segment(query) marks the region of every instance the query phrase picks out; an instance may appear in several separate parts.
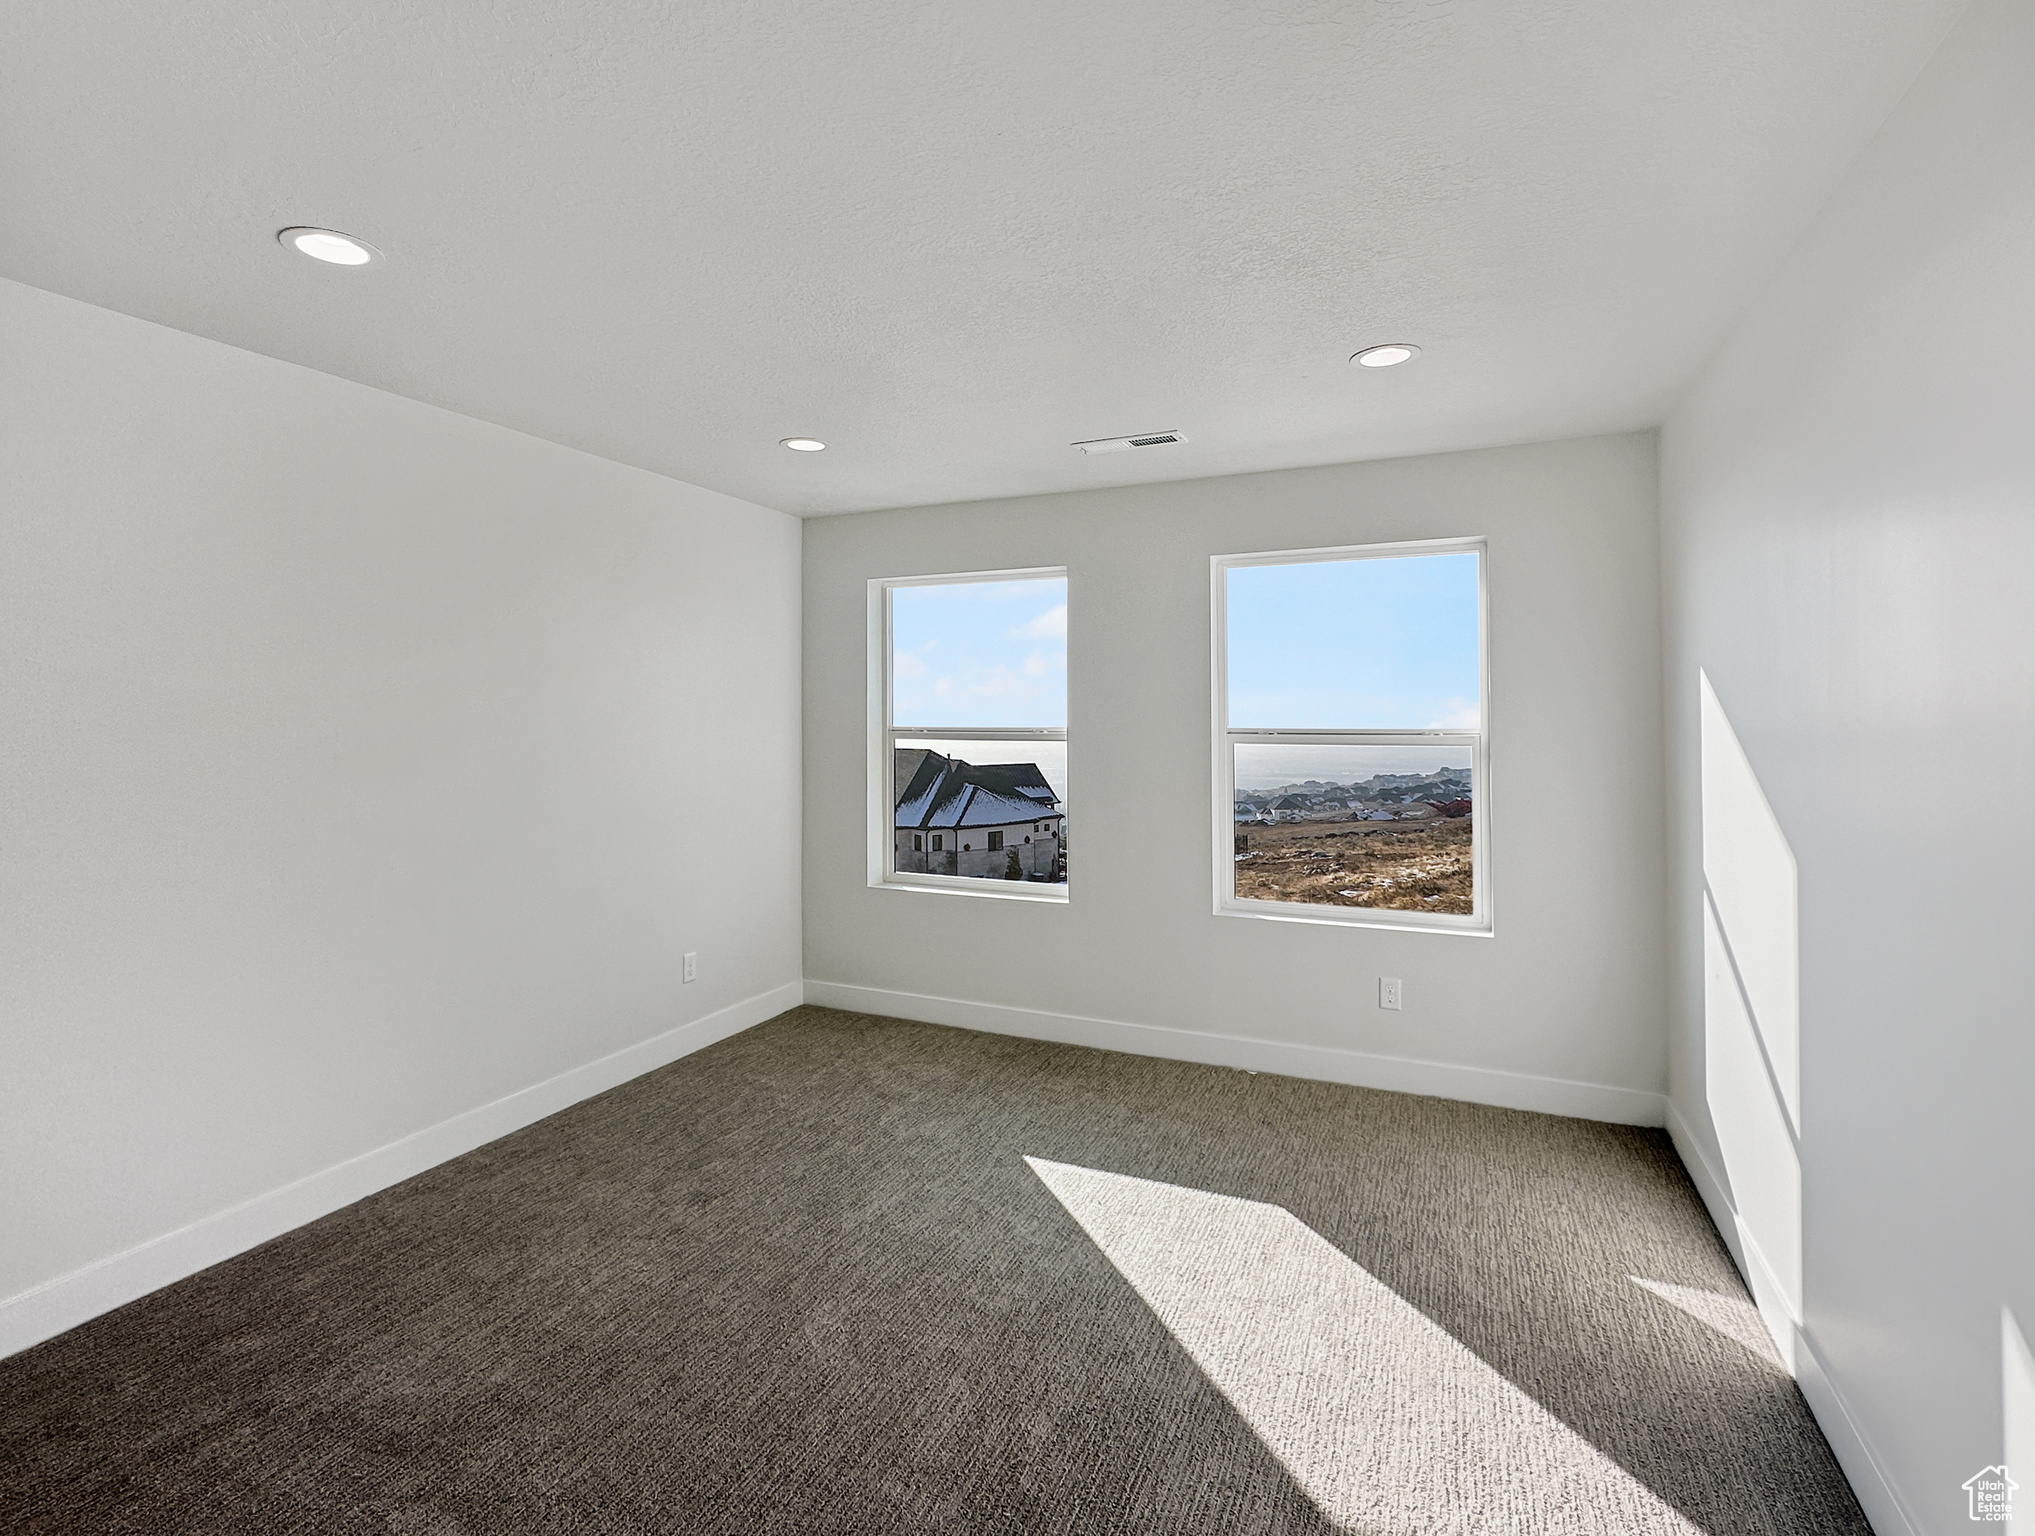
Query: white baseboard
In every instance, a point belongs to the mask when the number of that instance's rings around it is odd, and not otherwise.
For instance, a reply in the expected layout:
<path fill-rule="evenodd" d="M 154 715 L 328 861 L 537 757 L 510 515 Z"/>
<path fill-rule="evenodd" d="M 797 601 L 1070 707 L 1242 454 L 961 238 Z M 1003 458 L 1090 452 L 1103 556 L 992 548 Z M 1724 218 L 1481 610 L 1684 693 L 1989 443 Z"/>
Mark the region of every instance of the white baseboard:
<path fill-rule="evenodd" d="M 1725 1242 L 1742 1269 L 1745 1261 L 1739 1250 L 1737 1216 L 1735 1204 L 1681 1111 L 1670 1097 L 1664 1120 L 1671 1140 Z"/>
<path fill-rule="evenodd" d="M 1919 1536 L 1922 1526 L 1916 1521 L 1829 1372 L 1811 1334 L 1803 1328 L 1796 1352 L 1796 1380 L 1877 1536 Z"/>
<path fill-rule="evenodd" d="M 1121 1052 L 1251 1070 L 1623 1124 L 1659 1127 L 1664 1122 L 1665 1096 L 1641 1090 L 1354 1051 L 987 1004 L 808 979 L 804 989 L 806 1002 L 840 1009 Z"/>
<path fill-rule="evenodd" d="M 1791 1374 L 1795 1373 L 1798 1334 L 1802 1319 L 1796 1316 L 1785 1289 L 1749 1227 L 1741 1219 L 1729 1189 L 1679 1109 L 1671 1100 L 1667 1110 L 1667 1127 L 1673 1144 L 1747 1285 L 1769 1334 Z"/>
<path fill-rule="evenodd" d="M 803 985 L 792 981 L 458 1115 L 0 1301 L 0 1358 L 21 1350 L 611 1088 L 801 1004 Z"/>
<path fill-rule="evenodd" d="M 1785 1294 L 1749 1230 L 1741 1222 L 1731 1195 L 1679 1108 L 1670 1100 L 1667 1110 L 1668 1132 L 1719 1232 L 1747 1280 L 1763 1319 L 1878 1536 L 1916 1536 L 1920 1530 L 1835 1382 L 1805 1322 L 1792 1317 L 1781 1298 Z"/>

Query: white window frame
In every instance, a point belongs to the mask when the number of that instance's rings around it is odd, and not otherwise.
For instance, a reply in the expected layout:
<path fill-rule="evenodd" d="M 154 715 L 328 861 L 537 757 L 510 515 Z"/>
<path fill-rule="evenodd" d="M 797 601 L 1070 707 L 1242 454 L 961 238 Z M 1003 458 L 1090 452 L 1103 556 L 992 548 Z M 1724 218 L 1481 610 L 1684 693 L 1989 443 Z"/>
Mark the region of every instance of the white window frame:
<path fill-rule="evenodd" d="M 1493 800 L 1489 735 L 1491 718 L 1489 597 L 1490 558 L 1487 540 L 1480 536 L 1212 556 L 1211 560 L 1213 680 L 1214 910 L 1218 916 L 1490 937 L 1494 931 L 1488 828 Z M 1339 729 L 1230 728 L 1227 692 L 1227 573 L 1241 567 L 1337 562 L 1465 552 L 1479 555 L 1479 727 L 1476 731 Z M 1468 745 L 1471 750 L 1473 783 L 1472 846 L 1473 913 L 1467 915 L 1277 902 L 1235 896 L 1234 744 L 1253 741 L 1342 745 Z"/>
<path fill-rule="evenodd" d="M 895 746 L 901 741 L 944 739 L 1025 742 L 1068 742 L 1067 728 L 894 727 L 892 592 L 901 587 L 1054 579 L 1068 580 L 1070 611 L 1073 586 L 1066 567 L 1041 567 L 872 579 L 869 583 L 869 695 L 867 784 L 869 833 L 868 884 L 873 888 L 956 894 L 993 899 L 1065 904 L 1069 899 L 1069 886 L 986 878 L 897 872 L 891 868 L 895 833 L 895 790 L 891 783 Z M 1064 803 L 1058 812 L 1064 829 L 1066 813 Z"/>

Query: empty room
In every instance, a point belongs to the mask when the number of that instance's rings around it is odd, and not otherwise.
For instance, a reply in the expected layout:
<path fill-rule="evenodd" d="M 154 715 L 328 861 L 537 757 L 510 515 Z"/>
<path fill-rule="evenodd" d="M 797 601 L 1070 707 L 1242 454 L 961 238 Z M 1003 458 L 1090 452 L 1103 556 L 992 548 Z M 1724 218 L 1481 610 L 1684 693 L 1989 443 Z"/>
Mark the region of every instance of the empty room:
<path fill-rule="evenodd" d="M 17 4 L 0 25 L 0 1532 L 988 1536 L 1915 1536 L 2035 1528 L 2034 795 L 2035 385 L 2035 4 L 2028 0 L 1253 0 L 1187 5 L 781 0 Z"/>

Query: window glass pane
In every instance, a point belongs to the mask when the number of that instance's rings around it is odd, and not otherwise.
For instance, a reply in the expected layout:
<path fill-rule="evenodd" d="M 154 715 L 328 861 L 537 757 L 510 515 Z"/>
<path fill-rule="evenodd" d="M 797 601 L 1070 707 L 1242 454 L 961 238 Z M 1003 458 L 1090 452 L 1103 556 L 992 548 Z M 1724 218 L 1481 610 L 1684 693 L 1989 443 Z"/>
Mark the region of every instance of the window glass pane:
<path fill-rule="evenodd" d="M 1468 745 L 1410 746 L 1234 743 L 1235 786 L 1234 894 L 1243 899 L 1465 915 L 1473 914 L 1473 753 Z"/>
<path fill-rule="evenodd" d="M 1005 741 L 956 738 L 938 739 L 897 738 L 893 755 L 893 869 L 900 873 L 923 873 L 1052 884 L 1066 884 L 1066 743 L 1058 741 Z M 992 847 L 992 836 L 1001 833 L 1001 847 Z M 914 837 L 924 839 L 924 848 L 914 848 Z"/>
<path fill-rule="evenodd" d="M 1463 552 L 1230 568 L 1227 575 L 1229 725 L 1240 729 L 1477 729 L 1479 725 L 1479 555 Z"/>
<path fill-rule="evenodd" d="M 903 726 L 1065 727 L 1067 579 L 1058 577 L 1038 580 L 965 582 L 891 589 L 893 724 Z"/>

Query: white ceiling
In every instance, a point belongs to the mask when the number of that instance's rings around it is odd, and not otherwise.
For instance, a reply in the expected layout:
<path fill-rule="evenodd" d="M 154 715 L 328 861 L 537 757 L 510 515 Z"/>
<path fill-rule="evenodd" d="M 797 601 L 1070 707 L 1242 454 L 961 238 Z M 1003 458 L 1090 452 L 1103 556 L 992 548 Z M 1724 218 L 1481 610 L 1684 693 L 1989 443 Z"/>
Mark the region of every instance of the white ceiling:
<path fill-rule="evenodd" d="M 1655 423 L 1918 69 L 1965 0 L 839 0 L 291 0 L 179 0 L 173 4 L 9 0 L 0 25 L 0 274 L 788 510 L 826 512 L 1216 474 L 1618 430 Z M 366 272 L 320 267 L 277 246 L 274 231 L 300 222 L 342 228 L 379 244 L 389 260 Z M 1072 440 L 1181 429 L 1188 445 L 1088 459 Z M 1347 366 L 1358 346 L 1404 338 L 1427 349 L 1414 364 L 1375 372 Z M 824 437 L 828 453 L 793 455 L 776 444 L 794 433 Z"/>

